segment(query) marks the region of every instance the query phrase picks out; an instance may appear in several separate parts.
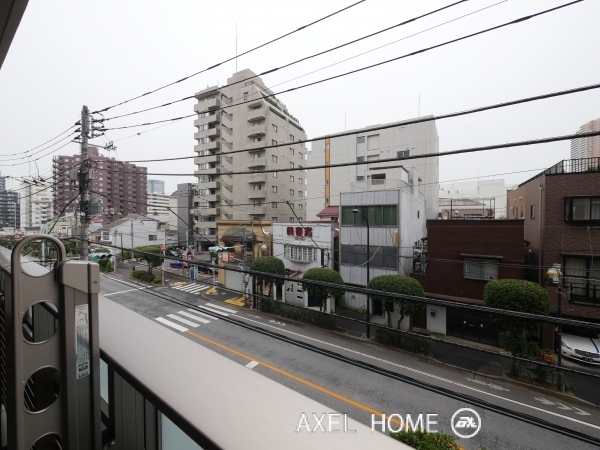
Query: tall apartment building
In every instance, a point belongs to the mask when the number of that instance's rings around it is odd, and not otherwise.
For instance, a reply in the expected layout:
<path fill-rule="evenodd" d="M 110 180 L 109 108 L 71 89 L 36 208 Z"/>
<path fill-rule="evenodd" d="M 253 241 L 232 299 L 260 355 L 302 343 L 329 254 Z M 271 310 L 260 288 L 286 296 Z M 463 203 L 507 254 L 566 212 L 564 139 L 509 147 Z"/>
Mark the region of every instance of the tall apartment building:
<path fill-rule="evenodd" d="M 571 159 L 576 159 L 596 157 L 600 157 L 600 136 L 578 138 L 571 140 Z M 577 134 L 595 131 L 600 131 L 600 118 L 589 122 L 581 126 Z"/>
<path fill-rule="evenodd" d="M 91 205 L 98 205 L 98 210 L 90 213 L 101 215 L 104 224 L 110 223 L 123 217 L 134 213 L 146 215 L 147 209 L 146 204 L 147 168 L 138 166 L 100 155 L 97 148 L 89 146 L 88 153 L 94 173 L 89 185 L 91 201 Z M 70 172 L 74 170 L 78 170 L 81 164 L 81 154 L 67 156 L 55 156 L 53 160 L 54 197 L 54 212 L 63 215 L 67 213 L 78 211 L 79 199 L 66 206 L 70 200 L 78 194 L 79 189 L 75 183 L 71 182 Z"/>
<path fill-rule="evenodd" d="M 213 86 L 195 94 L 198 101 L 193 110 L 199 114 L 194 123 L 197 129 L 194 136 L 198 143 L 194 149 L 198 155 L 194 161 L 197 166 L 198 189 L 194 199 L 194 213 L 196 232 L 209 237 L 216 235 L 216 220 L 270 220 L 274 222 L 290 222 L 297 221 L 291 209 L 302 219 L 306 219 L 306 146 L 295 142 L 306 139 L 306 134 L 299 122 L 277 98 L 265 96 L 273 94 L 252 71 L 246 69 L 234 74 L 223 87 Z M 227 172 L 255 171 L 255 174 L 231 175 Z M 280 147 L 264 149 L 266 145 L 287 144 Z M 298 169 L 290 172 L 277 172 L 284 168 Z M 241 153 L 227 154 L 238 150 L 247 150 Z"/>
<path fill-rule="evenodd" d="M 307 216 L 309 220 L 317 220 L 317 214 L 326 207 L 339 205 L 341 192 L 400 189 L 408 185 L 421 185 L 418 190 L 424 192 L 425 202 L 425 219 L 436 219 L 438 214 L 438 192 L 439 170 L 438 157 L 433 155 L 439 153 L 439 141 L 435 121 L 433 120 L 416 124 L 405 125 L 401 122 L 386 124 L 389 128 L 377 130 L 372 130 L 375 126 L 354 130 L 355 134 L 342 137 L 333 137 L 325 136 L 313 143 L 308 158 L 308 167 L 331 165 L 341 163 L 370 162 L 362 165 L 313 169 L 308 170 L 308 183 L 310 187 L 310 193 L 307 200 L 308 205 Z M 388 163 L 377 163 L 381 159 L 401 157 L 430 154 L 431 157 Z M 406 179 L 414 166 L 418 172 L 419 180 Z"/>
<path fill-rule="evenodd" d="M 147 182 L 147 191 L 150 195 L 152 193 L 165 194 L 165 186 L 164 181 L 160 180 L 152 179 L 148 179 Z"/>
<path fill-rule="evenodd" d="M 170 196 L 165 194 L 160 194 L 155 192 L 151 193 L 149 190 L 147 193 L 147 205 L 148 215 L 152 216 L 156 219 L 161 221 L 165 223 L 169 223 L 169 211 L 168 209 Z"/>
<path fill-rule="evenodd" d="M 20 205 L 21 227 L 32 227 L 41 225 L 46 223 L 53 218 L 53 203 L 52 192 L 49 188 L 50 182 L 39 182 L 36 184 L 24 182 L 19 186 L 20 196 Z"/>
<path fill-rule="evenodd" d="M 6 190 L 6 177 L 0 176 L 0 228 L 4 227 L 16 230 L 21 227 L 20 207 L 19 198 L 19 192 Z"/>

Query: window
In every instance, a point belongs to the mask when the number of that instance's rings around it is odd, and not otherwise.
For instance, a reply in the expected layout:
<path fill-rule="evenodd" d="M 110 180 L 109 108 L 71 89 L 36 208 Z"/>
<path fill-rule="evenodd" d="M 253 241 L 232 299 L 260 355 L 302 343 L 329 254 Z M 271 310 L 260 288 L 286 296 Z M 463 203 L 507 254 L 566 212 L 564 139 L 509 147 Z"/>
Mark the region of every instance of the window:
<path fill-rule="evenodd" d="M 600 221 L 600 197 L 565 197 L 565 221 Z"/>
<path fill-rule="evenodd" d="M 365 157 L 364 156 L 361 156 L 357 157 L 357 162 L 359 162 L 360 163 L 365 161 Z"/>
<path fill-rule="evenodd" d="M 298 209 L 301 210 L 303 209 L 303 205 L 301 202 L 298 206 Z"/>
<path fill-rule="evenodd" d="M 299 154 L 298 154 L 300 159 L 304 159 L 304 157 L 303 153 L 299 152 Z"/>
<path fill-rule="evenodd" d="M 358 213 L 352 213 L 352 209 L 356 208 L 367 216 L 370 227 L 377 226 L 397 226 L 397 205 L 375 205 L 371 206 L 342 206 L 342 226 L 366 226 L 366 223 L 362 215 Z"/>
<path fill-rule="evenodd" d="M 148 240 L 151 241 L 156 241 L 157 239 L 157 235 L 149 235 L 149 236 Z"/>
<path fill-rule="evenodd" d="M 271 220 L 272 223 L 276 223 L 277 221 L 277 217 L 272 217 Z"/>
<path fill-rule="evenodd" d="M 294 217 L 290 217 L 289 220 L 290 223 L 294 223 L 295 218 Z"/>
<path fill-rule="evenodd" d="M 494 260 L 478 259 L 465 259 L 463 263 L 464 278 L 482 280 L 493 280 L 498 278 L 498 262 Z"/>
<path fill-rule="evenodd" d="M 277 161 L 277 157 L 276 155 L 272 155 L 272 161 L 276 163 Z"/>
<path fill-rule="evenodd" d="M 248 92 L 244 92 L 243 95 L 244 102 L 245 101 L 249 100 L 248 99 Z"/>
<path fill-rule="evenodd" d="M 304 184 L 304 180 L 301 178 L 297 179 L 299 180 L 299 184 L 303 185 Z"/>
<path fill-rule="evenodd" d="M 258 200 L 259 201 L 255 200 L 253 203 L 253 204 L 255 207 L 259 207 L 262 206 L 262 202 Z"/>
<path fill-rule="evenodd" d="M 290 210 L 291 208 L 293 211 L 294 208 L 294 204 L 293 203 L 289 203 Z"/>
<path fill-rule="evenodd" d="M 263 152 L 256 152 L 258 153 L 254 153 L 253 157 L 254 159 L 258 159 L 262 157 L 263 156 Z"/>
<path fill-rule="evenodd" d="M 272 127 L 273 131 L 277 132 L 278 130 L 278 129 L 277 125 L 273 124 L 272 123 Z"/>
<path fill-rule="evenodd" d="M 256 127 L 262 125 L 262 121 L 255 121 L 257 122 L 253 122 L 253 126 Z"/>
<path fill-rule="evenodd" d="M 260 137 L 255 137 L 254 139 L 253 137 L 253 142 L 261 142 L 262 140 L 262 138 Z"/>
<path fill-rule="evenodd" d="M 397 158 L 405 158 L 409 156 L 409 150 L 404 150 L 406 151 L 398 151 L 397 154 Z"/>
<path fill-rule="evenodd" d="M 597 303 L 600 299 L 600 260 L 587 257 L 564 257 L 564 272 L 563 283 L 567 286 L 571 296 L 571 301 L 584 302 L 588 301 Z"/>
<path fill-rule="evenodd" d="M 199 118 L 203 118 L 208 117 L 214 115 L 215 115 L 215 111 L 206 111 L 198 114 Z"/>
<path fill-rule="evenodd" d="M 272 202 L 272 208 L 277 208 L 277 202 Z"/>
<path fill-rule="evenodd" d="M 273 193 L 277 193 L 278 189 L 278 187 L 276 186 L 272 186 L 272 191 Z"/>
<path fill-rule="evenodd" d="M 294 176 L 290 175 L 289 178 L 290 178 L 290 182 L 294 182 Z"/>
<path fill-rule="evenodd" d="M 369 260 L 371 268 L 380 268 L 397 269 L 397 250 L 394 246 L 386 247 L 380 246 L 380 247 L 371 245 L 369 250 L 371 255 L 367 255 L 367 250 L 366 245 L 347 245 L 341 244 L 342 256 L 342 264 L 351 265 L 364 265 Z"/>
<path fill-rule="evenodd" d="M 371 184 L 374 185 L 381 185 L 385 184 L 386 176 L 385 172 L 384 174 L 373 174 L 371 177 Z"/>
<path fill-rule="evenodd" d="M 276 140 L 272 140 L 272 145 L 275 146 L 277 145 L 277 141 Z"/>
<path fill-rule="evenodd" d="M 101 240 L 104 241 L 110 241 L 110 232 L 108 231 L 102 231 L 101 234 Z"/>
<path fill-rule="evenodd" d="M 294 196 L 295 193 L 293 189 L 290 189 L 289 192 L 290 195 L 293 196 Z"/>
<path fill-rule="evenodd" d="M 290 141 L 294 142 L 295 141 L 295 137 L 291 134 L 289 135 L 290 137 Z"/>
<path fill-rule="evenodd" d="M 295 164 L 292 162 L 288 163 L 290 164 L 290 168 L 295 168 Z"/>
<path fill-rule="evenodd" d="M 290 154 L 293 155 L 294 155 L 295 152 L 294 149 L 290 148 Z"/>
<path fill-rule="evenodd" d="M 531 219 L 535 219 L 535 205 L 531 205 L 530 208 L 530 217 Z"/>
<path fill-rule="evenodd" d="M 361 137 L 357 137 L 356 141 L 358 145 L 359 144 L 364 144 L 365 142 L 365 137 L 363 136 Z"/>
<path fill-rule="evenodd" d="M 276 172 L 272 172 L 273 177 L 276 178 L 277 178 L 277 172 L 275 171 Z"/>
<path fill-rule="evenodd" d="M 301 197 L 303 197 L 304 191 L 300 190 L 298 192 L 298 196 Z"/>
<path fill-rule="evenodd" d="M 253 189 L 254 191 L 258 191 L 262 190 L 262 184 L 255 184 L 253 185 Z"/>
<path fill-rule="evenodd" d="M 364 181 L 364 176 L 357 176 L 356 179 L 358 181 Z"/>
<path fill-rule="evenodd" d="M 261 105 L 251 108 L 254 110 L 258 110 L 261 109 Z"/>

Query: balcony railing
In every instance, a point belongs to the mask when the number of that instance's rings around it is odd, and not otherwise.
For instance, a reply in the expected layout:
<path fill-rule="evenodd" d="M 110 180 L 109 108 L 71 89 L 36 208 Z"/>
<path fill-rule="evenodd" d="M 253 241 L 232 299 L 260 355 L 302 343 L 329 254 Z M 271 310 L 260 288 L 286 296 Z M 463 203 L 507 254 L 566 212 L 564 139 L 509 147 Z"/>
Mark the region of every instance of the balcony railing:
<path fill-rule="evenodd" d="M 546 175 L 551 175 L 575 173 L 596 172 L 600 172 L 600 157 L 593 157 L 589 158 L 586 158 L 563 160 L 549 168 L 520 184 L 519 187 L 523 186 L 534 180 Z"/>
<path fill-rule="evenodd" d="M 588 304 L 594 306 L 600 306 L 600 287 L 595 285 L 591 285 L 573 284 L 571 283 L 567 285 L 569 289 L 569 299 L 570 303 Z"/>

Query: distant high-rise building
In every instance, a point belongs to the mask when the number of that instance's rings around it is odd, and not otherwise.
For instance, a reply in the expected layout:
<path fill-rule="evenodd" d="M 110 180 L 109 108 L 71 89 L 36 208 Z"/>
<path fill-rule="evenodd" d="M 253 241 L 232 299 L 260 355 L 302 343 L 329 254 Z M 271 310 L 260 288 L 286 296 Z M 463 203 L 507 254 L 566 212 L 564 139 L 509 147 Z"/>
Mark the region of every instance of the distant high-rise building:
<path fill-rule="evenodd" d="M 148 194 L 152 194 L 154 193 L 161 194 L 165 194 L 165 186 L 164 181 L 160 180 L 152 179 L 148 179 L 147 182 L 147 190 Z"/>
<path fill-rule="evenodd" d="M 376 126 L 349 131 L 355 134 L 339 137 L 325 136 L 313 142 L 311 151 L 308 158 L 308 167 L 334 165 L 340 163 L 363 162 L 367 164 L 315 169 L 308 169 L 308 181 L 309 187 L 307 219 L 315 220 L 320 212 L 329 206 L 339 206 L 340 193 L 395 189 L 417 189 L 425 201 L 425 219 L 437 219 L 439 168 L 438 162 L 439 142 L 435 121 L 431 116 L 431 120 L 415 124 L 392 123 L 384 125 L 385 129 L 372 129 Z M 402 160 L 401 158 L 416 155 L 431 155 L 425 158 Z M 413 172 L 410 167 L 416 167 L 419 179 L 411 179 Z M 380 159 L 398 158 L 398 161 L 379 163 Z"/>
<path fill-rule="evenodd" d="M 32 227 L 42 225 L 53 219 L 53 203 L 52 192 L 49 187 L 51 183 L 45 182 L 38 182 L 37 184 L 22 182 L 19 189 L 20 195 L 20 201 L 21 227 Z"/>
<path fill-rule="evenodd" d="M 17 229 L 21 227 L 20 207 L 19 200 L 19 193 L 14 191 L 6 191 L 6 177 L 0 176 L 0 227 L 5 227 Z"/>
<path fill-rule="evenodd" d="M 198 181 L 197 192 L 194 198 L 195 231 L 216 242 L 216 220 L 225 219 L 282 222 L 292 222 L 297 220 L 294 213 L 301 219 L 306 219 L 306 147 L 296 141 L 306 139 L 306 134 L 299 122 L 262 82 L 252 71 L 246 69 L 234 74 L 227 81 L 228 85 L 221 88 L 214 86 L 194 94 L 198 102 L 194 108 L 198 115 L 194 123 L 197 129 L 194 136 L 198 143 L 194 148 L 198 155 L 196 159 Z M 231 175 L 227 172 L 255 171 L 255 174 Z M 209 239 L 202 239 L 202 248 L 210 247 Z M 283 144 L 286 146 L 265 149 L 264 146 Z M 286 172 L 277 172 L 282 168 L 298 170 Z"/>
<path fill-rule="evenodd" d="M 596 157 L 600 157 L 600 136 L 593 136 L 591 137 L 587 137 L 572 139 L 571 142 L 571 159 L 575 159 Z M 600 118 L 589 122 L 581 126 L 577 134 L 596 131 L 600 131 Z"/>
<path fill-rule="evenodd" d="M 89 147 L 88 154 L 95 172 L 89 184 L 91 201 L 90 208 L 95 207 L 102 214 L 104 224 L 112 222 L 130 214 L 137 214 L 146 215 L 147 209 L 146 204 L 147 168 L 138 166 L 100 155 L 97 148 Z M 67 204 L 79 193 L 79 188 L 72 181 L 70 174 L 72 170 L 78 170 L 81 164 L 81 154 L 69 156 L 55 156 L 53 160 L 54 197 L 54 213 L 63 215 L 72 212 L 79 211 L 79 199 L 74 200 L 71 204 Z"/>

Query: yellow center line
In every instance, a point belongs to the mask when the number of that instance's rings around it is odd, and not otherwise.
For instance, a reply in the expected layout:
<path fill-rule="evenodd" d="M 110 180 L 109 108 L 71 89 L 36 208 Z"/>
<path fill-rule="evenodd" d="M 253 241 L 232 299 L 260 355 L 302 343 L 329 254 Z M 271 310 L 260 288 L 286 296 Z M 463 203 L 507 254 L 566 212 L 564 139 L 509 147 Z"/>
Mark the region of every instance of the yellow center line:
<path fill-rule="evenodd" d="M 246 354 L 193 332 L 188 330 L 187 333 L 195 337 L 248 360 L 254 361 L 267 368 L 279 374 L 289 378 L 335 398 L 362 410 L 375 415 L 381 418 L 383 413 L 335 392 L 300 377 L 277 367 L 259 360 Z M 397 425 L 403 425 L 397 418 L 391 418 L 391 421 Z"/>

